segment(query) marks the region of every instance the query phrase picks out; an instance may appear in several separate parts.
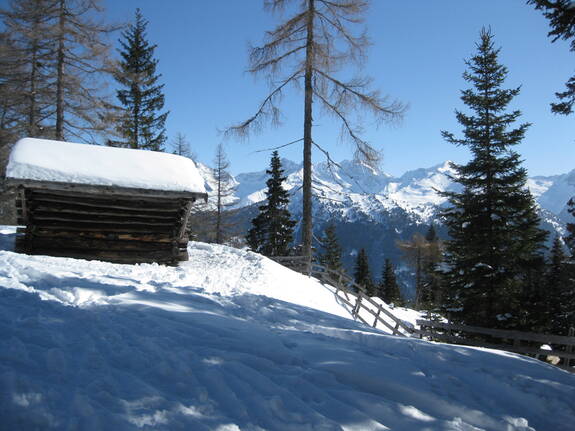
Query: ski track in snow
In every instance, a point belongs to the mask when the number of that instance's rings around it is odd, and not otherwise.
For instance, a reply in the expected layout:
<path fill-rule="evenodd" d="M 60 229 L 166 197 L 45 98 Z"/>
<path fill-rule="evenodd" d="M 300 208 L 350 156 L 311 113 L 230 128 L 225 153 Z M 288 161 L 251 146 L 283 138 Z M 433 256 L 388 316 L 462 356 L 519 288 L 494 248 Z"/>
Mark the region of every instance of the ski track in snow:
<path fill-rule="evenodd" d="M 124 265 L 0 252 L 0 429 L 13 430 L 376 430 L 436 430 L 571 431 L 575 418 L 575 376 L 537 361 L 513 354 L 393 337 L 351 321 L 324 286 L 253 253 L 194 242 L 189 246 L 190 261 L 175 268 L 152 265 Z M 0 230 L 0 247 L 9 248 L 10 230 Z"/>

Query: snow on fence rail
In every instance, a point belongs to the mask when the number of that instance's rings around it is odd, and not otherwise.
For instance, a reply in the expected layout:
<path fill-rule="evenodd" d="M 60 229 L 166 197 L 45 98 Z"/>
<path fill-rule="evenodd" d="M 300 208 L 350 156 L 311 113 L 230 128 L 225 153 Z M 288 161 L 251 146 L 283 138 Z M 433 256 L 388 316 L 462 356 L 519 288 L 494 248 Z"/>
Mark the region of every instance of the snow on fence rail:
<path fill-rule="evenodd" d="M 549 334 L 532 333 L 508 330 L 493 329 L 425 320 L 418 320 L 417 324 L 421 327 L 415 333 L 434 341 L 475 346 L 503 350 L 535 357 L 556 358 L 559 362 L 554 365 L 575 373 L 575 328 L 571 328 L 568 336 L 561 336 Z M 500 344 L 475 338 L 470 338 L 469 334 L 488 336 L 485 338 L 502 342 Z M 545 350 L 544 345 L 552 346 L 551 350 Z"/>

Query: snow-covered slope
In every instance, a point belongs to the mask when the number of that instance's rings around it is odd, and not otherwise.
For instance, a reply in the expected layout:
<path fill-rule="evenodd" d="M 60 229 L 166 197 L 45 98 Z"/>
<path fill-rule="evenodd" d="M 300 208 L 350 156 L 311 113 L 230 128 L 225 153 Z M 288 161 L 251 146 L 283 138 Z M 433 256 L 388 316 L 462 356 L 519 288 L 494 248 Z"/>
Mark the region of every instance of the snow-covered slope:
<path fill-rule="evenodd" d="M 31 257 L 0 250 L 0 429 L 13 430 L 339 430 L 433 430 L 570 431 L 575 420 L 575 375 L 519 355 L 394 337 L 351 321 L 325 287 L 255 254 L 217 246 L 194 243 L 189 246 L 191 261 L 175 268 L 144 264 L 132 266 L 37 256 Z M 0 246 L 9 248 L 12 229 L 0 230 Z"/>

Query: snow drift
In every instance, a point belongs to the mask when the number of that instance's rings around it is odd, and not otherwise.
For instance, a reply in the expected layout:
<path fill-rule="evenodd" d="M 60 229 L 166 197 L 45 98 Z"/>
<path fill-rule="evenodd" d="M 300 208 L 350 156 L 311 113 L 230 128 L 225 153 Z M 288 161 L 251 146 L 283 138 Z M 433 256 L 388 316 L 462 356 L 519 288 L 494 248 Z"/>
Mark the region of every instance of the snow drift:
<path fill-rule="evenodd" d="M 394 337 L 351 321 L 327 289 L 315 281 L 292 272 L 254 253 L 192 242 L 189 248 L 191 260 L 174 269 L 146 263 L 132 266 L 39 256 L 26 256 L 0 250 L 0 428 L 14 430 L 374 430 L 570 430 L 575 420 L 575 376 L 532 359 L 512 354 Z M 0 247 L 9 248 L 12 229 L 0 230 Z"/>

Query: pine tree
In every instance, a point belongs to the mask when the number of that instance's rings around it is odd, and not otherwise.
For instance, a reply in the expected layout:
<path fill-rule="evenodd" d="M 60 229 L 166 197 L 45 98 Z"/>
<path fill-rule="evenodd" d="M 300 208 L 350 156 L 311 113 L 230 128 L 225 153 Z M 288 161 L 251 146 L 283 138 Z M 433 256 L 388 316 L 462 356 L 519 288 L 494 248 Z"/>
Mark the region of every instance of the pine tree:
<path fill-rule="evenodd" d="M 569 248 L 571 252 L 572 258 L 575 258 L 575 222 L 571 223 L 567 223 L 566 227 L 568 235 L 565 239 L 566 243 Z M 567 204 L 568 208 L 568 212 L 575 218 L 575 198 L 571 198 Z"/>
<path fill-rule="evenodd" d="M 385 260 L 383 272 L 381 282 L 379 286 L 379 297 L 385 302 L 389 304 L 393 304 L 397 306 L 403 305 L 403 300 L 399 286 L 396 279 L 395 271 L 392 264 L 390 260 L 386 258 Z"/>
<path fill-rule="evenodd" d="M 342 261 L 341 263 L 342 250 L 337 238 L 336 231 L 334 223 L 330 223 L 325 227 L 323 236 L 320 240 L 322 251 L 322 253 L 319 257 L 319 262 L 327 268 L 337 272 L 342 272 L 343 268 Z"/>
<path fill-rule="evenodd" d="M 550 253 L 550 258 L 546 273 L 544 294 L 540 296 L 543 311 L 540 324 L 541 330 L 553 333 L 566 335 L 568 331 L 569 327 L 567 322 L 569 313 L 572 311 L 569 307 L 572 297 L 572 284 L 569 278 L 567 260 L 567 256 L 563 250 L 563 245 L 559 236 L 556 236 L 553 243 Z"/>
<path fill-rule="evenodd" d="M 354 272 L 354 279 L 355 283 L 364 288 L 367 295 L 370 296 L 376 296 L 376 291 L 370 271 L 368 257 L 366 252 L 363 247 L 358 254 L 356 260 Z"/>
<path fill-rule="evenodd" d="M 165 123 L 168 112 L 161 113 L 164 107 L 163 84 L 157 84 L 160 76 L 156 71 L 158 61 L 154 57 L 155 45 L 151 45 L 147 40 L 146 30 L 148 21 L 144 19 L 140 9 L 136 9 L 135 23 L 130 25 L 127 31 L 122 33 L 123 39 L 119 41 L 122 47 L 120 51 L 122 59 L 115 73 L 115 79 L 124 88 L 117 91 L 117 96 L 123 107 L 117 130 L 123 141 L 111 143 L 116 146 L 123 146 L 131 148 L 158 151 L 162 151 L 166 140 Z"/>
<path fill-rule="evenodd" d="M 266 182 L 267 187 L 265 204 L 259 206 L 259 213 L 252 221 L 252 227 L 248 232 L 246 240 L 250 249 L 266 256 L 289 256 L 291 244 L 293 240 L 293 230 L 296 223 L 291 218 L 288 208 L 289 200 L 289 192 L 283 188 L 283 182 L 287 179 L 283 175 L 284 172 L 281 166 L 281 162 L 277 151 L 274 151 L 271 158 L 270 167 L 266 172 L 270 177 Z"/>
<path fill-rule="evenodd" d="M 520 111 L 505 112 L 507 106 L 521 89 L 501 89 L 508 70 L 498 63 L 499 50 L 493 48 L 493 35 L 484 29 L 481 33 L 476 55 L 466 62 L 468 69 L 463 76 L 473 87 L 462 91 L 462 100 L 473 113 L 469 115 L 456 110 L 457 119 L 463 127 L 464 138 L 458 139 L 452 133 L 442 132 L 443 137 L 450 143 L 467 146 L 472 151 L 473 159 L 465 165 L 453 165 L 456 173 L 454 180 L 463 186 L 463 192 L 444 193 L 451 205 L 443 213 L 451 240 L 447 242 L 445 281 L 446 294 L 444 307 L 454 321 L 479 326 L 513 328 L 529 325 L 521 311 L 525 286 L 529 281 L 530 272 L 541 269 L 541 250 L 547 233 L 540 229 L 533 199 L 526 187 L 526 170 L 521 167 L 520 156 L 510 148 L 520 143 L 529 125 L 525 123 L 508 130 L 520 116 Z"/>

